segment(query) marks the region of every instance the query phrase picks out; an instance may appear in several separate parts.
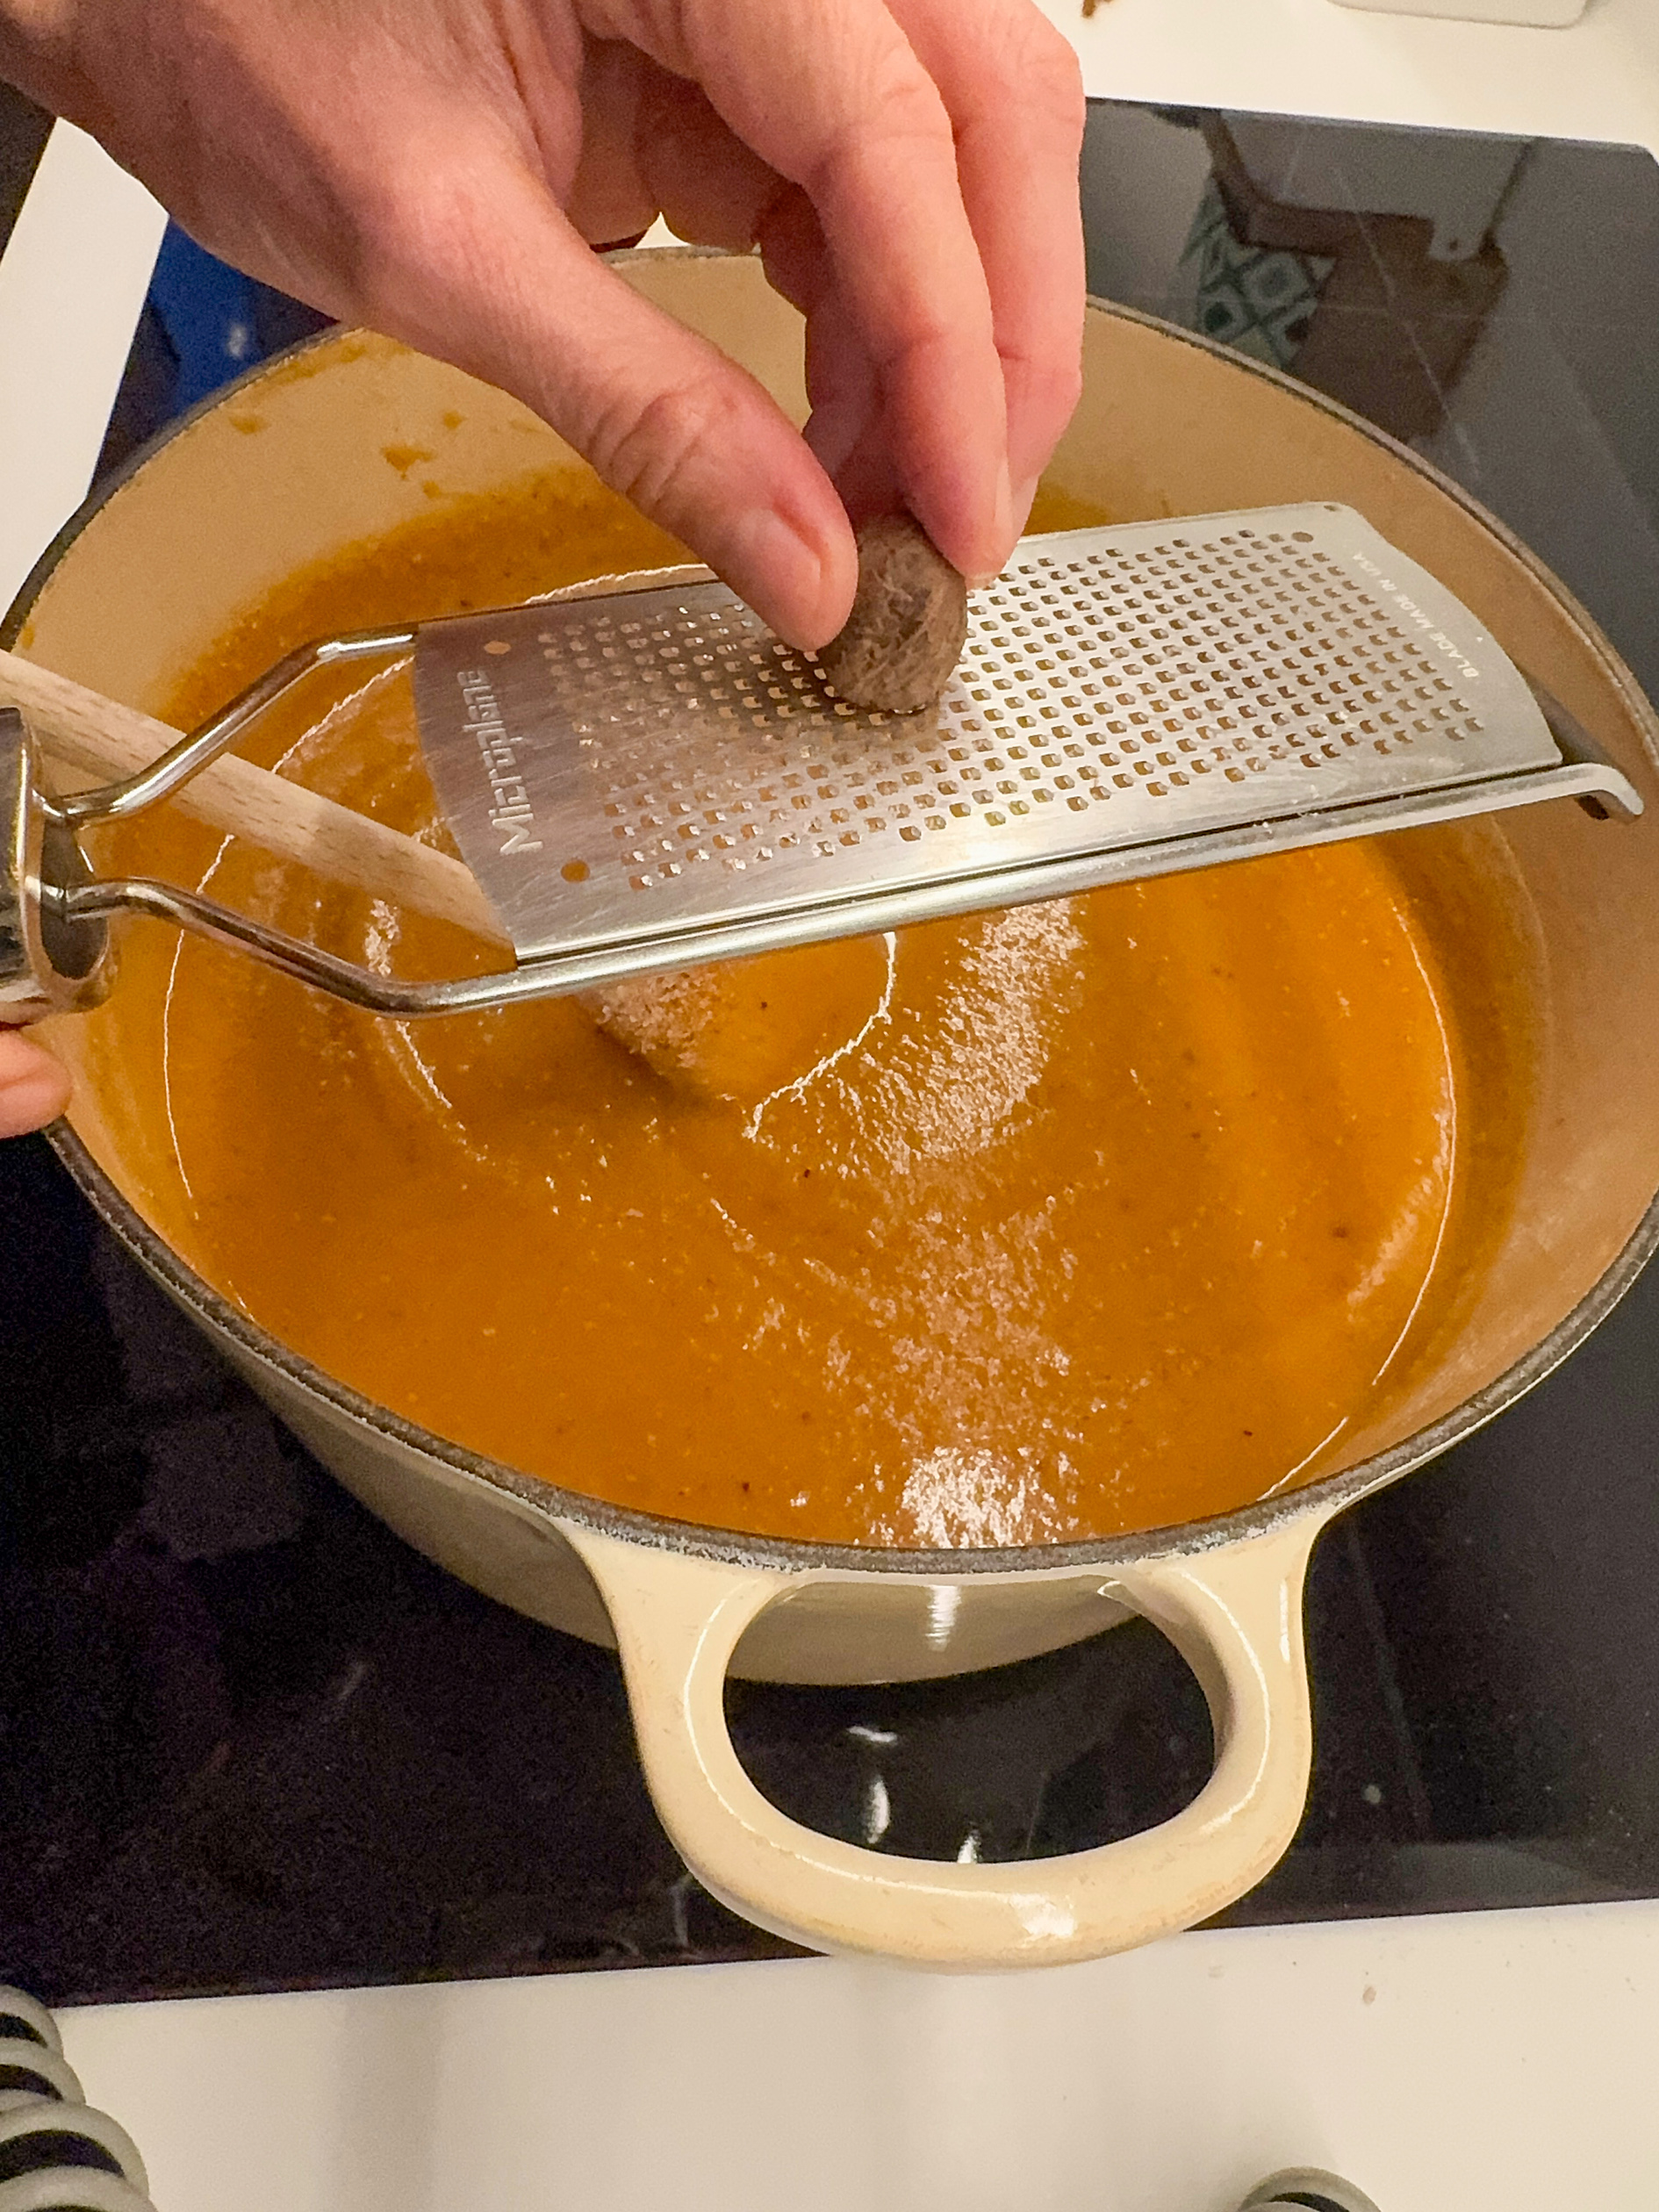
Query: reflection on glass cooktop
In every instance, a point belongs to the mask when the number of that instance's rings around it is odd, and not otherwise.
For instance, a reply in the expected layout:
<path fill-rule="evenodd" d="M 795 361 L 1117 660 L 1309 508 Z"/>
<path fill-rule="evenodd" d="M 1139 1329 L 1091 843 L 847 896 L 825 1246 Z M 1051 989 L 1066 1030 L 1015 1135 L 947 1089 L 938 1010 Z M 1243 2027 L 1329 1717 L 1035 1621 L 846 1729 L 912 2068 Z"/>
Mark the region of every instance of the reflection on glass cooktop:
<path fill-rule="evenodd" d="M 655 1821 L 636 1765 L 614 1661 L 495 1607 L 417 1557 L 336 1489 L 93 1223 L 42 1142 L 0 1150 L 0 1976 L 65 2000 L 767 1956 L 783 1948 L 725 1914 L 686 1875 Z M 1649 400 L 1659 341 L 1659 169 L 1628 151 L 1097 105 L 1083 179 L 1095 291 L 1216 335 L 1343 399 L 1465 484 L 1543 556 L 1596 614 L 1651 692 L 1659 692 L 1659 447 Z M 1659 1893 L 1658 1584 L 1659 1279 L 1650 1275 L 1568 1368 L 1477 1438 L 1339 1521 L 1318 1549 L 1308 1603 L 1317 1695 L 1317 1768 L 1309 1813 L 1290 1856 L 1229 1919 L 1264 1921 Z M 998 1673 L 914 1689 L 732 1689 L 742 1753 L 769 1795 L 819 1828 L 906 1854 L 1003 1858 L 1070 1849 L 1155 1822 L 1192 1795 L 1209 1763 L 1209 1723 L 1196 1685 L 1155 1631 L 1134 1623 L 1081 1647 Z M 162 268 L 111 432 L 108 463 L 234 365 L 305 327 L 305 311 L 194 262 L 178 241 Z"/>

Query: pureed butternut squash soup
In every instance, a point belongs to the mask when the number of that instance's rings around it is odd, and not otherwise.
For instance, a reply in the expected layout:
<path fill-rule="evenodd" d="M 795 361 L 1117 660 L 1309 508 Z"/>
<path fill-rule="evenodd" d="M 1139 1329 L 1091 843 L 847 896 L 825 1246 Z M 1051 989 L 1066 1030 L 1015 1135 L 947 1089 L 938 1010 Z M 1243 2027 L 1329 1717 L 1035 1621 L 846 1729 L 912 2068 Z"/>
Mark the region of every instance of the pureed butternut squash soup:
<path fill-rule="evenodd" d="M 1316 1476 L 1432 1356 L 1497 1227 L 1527 1090 L 1519 1014 L 1466 949 L 1482 934 L 1441 915 L 1419 843 L 1403 837 L 1304 852 L 770 959 L 671 983 L 643 1009 L 650 1059 L 629 1049 L 641 1009 L 623 1002 L 607 1027 L 569 1001 L 401 1025 L 363 1016 L 214 947 L 134 924 L 96 1058 L 154 1137 L 150 1210 L 185 1259 L 276 1338 L 384 1406 L 464 1447 L 627 1507 L 758 1533 L 897 1547 L 1017 1544 L 1153 1528 L 1224 1510 Z M 681 549 L 590 480 L 567 475 L 461 503 L 291 580 L 179 681 L 171 719 L 196 722 L 298 642 L 324 632 L 509 602 L 581 578 L 681 559 Z M 378 966 L 427 975 L 499 965 L 468 937 L 291 869 L 171 815 L 107 834 L 104 863 L 171 874 Z M 444 840 L 416 750 L 407 676 L 341 672 L 259 740 L 258 758 L 397 826 Z M 1045 494 L 1033 528 L 1111 519 Z"/>

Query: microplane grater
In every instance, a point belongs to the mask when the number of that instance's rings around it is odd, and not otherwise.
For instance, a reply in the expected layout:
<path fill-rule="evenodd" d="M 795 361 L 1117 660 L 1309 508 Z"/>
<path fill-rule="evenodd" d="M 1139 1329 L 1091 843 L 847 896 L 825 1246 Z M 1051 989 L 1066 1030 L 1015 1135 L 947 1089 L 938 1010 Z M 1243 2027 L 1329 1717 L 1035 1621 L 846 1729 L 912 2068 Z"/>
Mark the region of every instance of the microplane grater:
<path fill-rule="evenodd" d="M 966 650 L 937 708 L 907 716 L 858 711 L 835 696 L 810 657 L 779 642 L 728 588 L 712 580 L 432 622 L 416 633 L 414 679 L 422 750 L 462 855 L 498 911 L 521 963 L 568 967 L 580 980 L 906 923 L 1562 795 L 1639 813 L 1634 788 L 1540 696 L 1457 599 L 1350 509 L 1314 504 L 1026 537 L 1002 577 L 972 597 Z"/>
<path fill-rule="evenodd" d="M 901 716 L 857 711 L 705 571 L 594 580 L 518 609 L 322 639 L 291 655 L 196 731 L 121 781 L 58 797 L 42 780 L 33 738 L 14 706 L 0 709 L 0 1025 L 95 1004 L 110 987 L 109 922 L 135 911 L 241 949 L 352 1004 L 399 1018 L 505 1005 L 643 973 L 1560 797 L 1601 814 L 1639 815 L 1641 795 L 1557 702 L 1526 679 L 1454 596 L 1346 507 L 1306 505 L 1028 537 L 1005 573 L 973 599 L 966 654 L 936 710 Z M 77 838 L 92 823 L 133 817 L 178 791 L 320 667 L 412 660 L 420 744 L 461 853 L 516 954 L 513 967 L 425 981 L 373 971 L 179 885 L 95 874 Z M 439 910 L 458 919 L 448 882 Z"/>

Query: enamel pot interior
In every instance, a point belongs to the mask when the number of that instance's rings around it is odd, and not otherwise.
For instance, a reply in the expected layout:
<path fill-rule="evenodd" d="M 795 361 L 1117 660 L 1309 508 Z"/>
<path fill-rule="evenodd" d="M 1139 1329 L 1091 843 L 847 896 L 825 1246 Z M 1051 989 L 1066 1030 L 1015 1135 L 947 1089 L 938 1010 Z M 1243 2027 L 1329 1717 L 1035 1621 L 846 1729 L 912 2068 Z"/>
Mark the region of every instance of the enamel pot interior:
<path fill-rule="evenodd" d="M 583 1498 L 578 1469 L 559 1491 L 411 1429 L 285 1353 L 193 1273 L 191 1229 L 162 1172 L 167 1134 L 136 1113 L 120 1080 L 120 1001 L 55 1028 L 79 1081 L 64 1153 L 106 1219 L 351 1485 L 414 1541 L 523 1610 L 597 1636 L 606 1622 L 580 1569 L 549 1567 L 548 1531 L 554 1521 L 797 1572 L 856 1568 L 889 1589 L 890 1624 L 862 1654 L 846 1652 L 844 1584 L 798 1592 L 782 1613 L 841 1605 L 839 1657 L 794 1650 L 761 1620 L 738 1658 L 743 1671 L 844 1679 L 935 1672 L 1052 1646 L 1102 1624 L 1101 1569 L 1138 1557 L 1231 1544 L 1329 1511 L 1439 1449 L 1544 1372 L 1598 1318 L 1644 1255 L 1659 1167 L 1659 796 L 1646 702 L 1582 611 L 1491 520 L 1406 452 L 1284 379 L 1145 319 L 1097 306 L 1088 317 L 1085 399 L 1051 471 L 1054 482 L 1124 521 L 1312 499 L 1347 502 L 1461 595 L 1524 668 L 1562 700 L 1644 791 L 1651 810 L 1634 826 L 1594 823 L 1568 806 L 1542 807 L 1474 828 L 1411 832 L 1399 844 L 1447 912 L 1489 932 L 1489 969 L 1524 974 L 1533 1100 L 1509 1223 L 1433 1368 L 1386 1418 L 1354 1433 L 1346 1465 L 1309 1489 L 1211 1523 L 1110 1543 L 992 1555 L 853 1554 L 665 1527 Z M 238 612 L 300 565 L 383 533 L 442 499 L 584 463 L 517 402 L 381 339 L 334 334 L 252 376 L 173 432 L 64 534 L 13 613 L 22 650 L 53 667 L 150 710 Z M 629 280 L 749 366 L 798 420 L 804 413 L 799 319 L 766 288 L 756 261 L 686 253 L 621 256 Z M 998 1590 L 1002 1632 L 978 1647 L 930 1635 L 930 1588 L 944 1574 Z"/>

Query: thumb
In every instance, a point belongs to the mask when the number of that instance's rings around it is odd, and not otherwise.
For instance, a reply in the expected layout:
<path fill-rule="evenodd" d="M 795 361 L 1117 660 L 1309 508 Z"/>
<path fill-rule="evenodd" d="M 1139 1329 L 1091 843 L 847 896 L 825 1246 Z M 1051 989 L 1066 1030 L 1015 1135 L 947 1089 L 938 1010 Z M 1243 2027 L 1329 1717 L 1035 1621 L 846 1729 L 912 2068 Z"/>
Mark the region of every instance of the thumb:
<path fill-rule="evenodd" d="M 788 642 L 810 649 L 826 643 L 847 619 L 856 579 L 856 552 L 845 512 L 825 471 L 764 387 L 715 346 L 649 302 L 589 249 L 534 172 L 496 154 L 460 171 L 451 163 L 422 186 L 420 205 L 401 207 L 405 251 L 377 258 L 383 275 L 367 309 L 377 325 L 493 383 L 529 405 L 592 463 L 602 479 L 690 547 Z"/>
<path fill-rule="evenodd" d="M 0 1139 L 42 1128 L 63 1111 L 68 1102 L 70 1085 L 66 1071 L 46 1051 L 11 1030 L 0 1030 Z"/>

